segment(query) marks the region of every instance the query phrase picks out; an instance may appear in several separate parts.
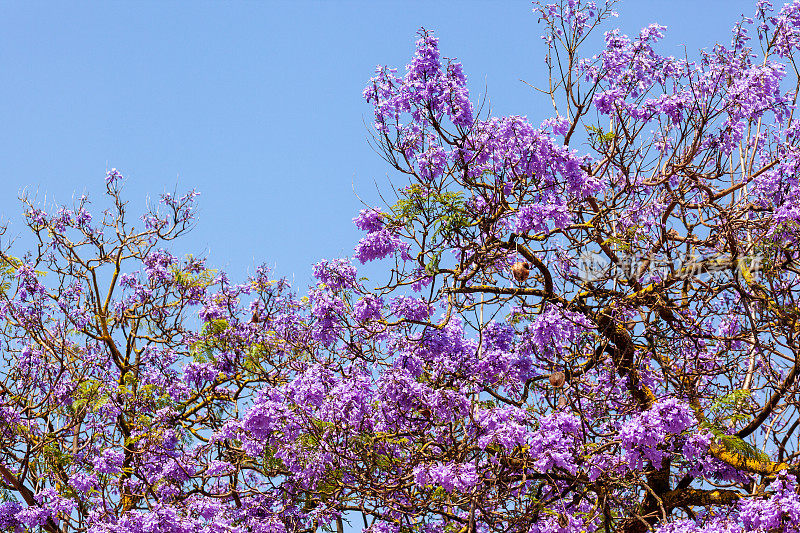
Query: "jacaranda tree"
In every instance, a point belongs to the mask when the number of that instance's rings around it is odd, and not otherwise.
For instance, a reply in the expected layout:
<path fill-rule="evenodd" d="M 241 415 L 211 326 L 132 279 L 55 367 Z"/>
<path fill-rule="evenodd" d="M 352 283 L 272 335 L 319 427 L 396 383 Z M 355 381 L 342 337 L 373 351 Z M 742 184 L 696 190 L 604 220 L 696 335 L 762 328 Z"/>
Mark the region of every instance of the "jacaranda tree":
<path fill-rule="evenodd" d="M 564 0 L 534 9 L 544 29 L 549 75 L 540 85 L 541 105 L 552 106 L 551 118 L 536 126 L 522 116 L 494 117 L 472 103 L 460 63 L 443 60 L 433 34 L 422 30 L 406 74 L 379 67 L 363 95 L 374 108 L 374 144 L 397 173 L 392 202 L 363 210 L 354 221 L 365 234 L 351 258 L 322 260 L 313 267 L 317 283 L 303 296 L 262 268 L 240 285 L 196 257 L 173 257 L 171 242 L 192 226 L 194 193 L 163 196 L 158 208 L 131 219 L 116 170 L 106 176 L 106 209 L 91 215 L 87 198 L 54 210 L 23 198 L 35 250 L 0 254 L 0 530 L 17 531 L 128 533 L 369 531 L 374 532 L 799 532 L 800 402 L 797 379 L 800 368 L 800 123 L 794 115 L 800 77 L 795 60 L 800 48 L 800 0 L 779 9 L 758 1 L 755 17 L 734 25 L 731 43 L 707 48 L 694 60 L 661 56 L 656 48 L 665 28 L 652 24 L 633 38 L 607 30 L 603 50 L 591 56 L 581 48 L 613 14 L 612 6 Z M 359 277 L 357 266 L 375 260 L 387 276 L 376 282 Z"/>

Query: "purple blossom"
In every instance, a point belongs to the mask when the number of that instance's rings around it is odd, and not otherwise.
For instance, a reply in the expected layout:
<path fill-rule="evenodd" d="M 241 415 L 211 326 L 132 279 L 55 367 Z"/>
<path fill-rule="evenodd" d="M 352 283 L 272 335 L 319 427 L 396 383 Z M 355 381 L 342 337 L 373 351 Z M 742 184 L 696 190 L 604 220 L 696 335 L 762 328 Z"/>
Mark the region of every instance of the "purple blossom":
<path fill-rule="evenodd" d="M 531 340 L 538 351 L 545 353 L 554 350 L 558 352 L 578 341 L 580 337 L 591 325 L 585 316 L 575 312 L 566 310 L 557 305 L 550 305 L 542 314 L 538 315 L 532 325 L 528 328 L 531 335 Z"/>
<path fill-rule="evenodd" d="M 79 492 L 87 494 L 98 485 L 97 475 L 93 473 L 76 472 L 69 477 L 70 484 Z"/>
<path fill-rule="evenodd" d="M 116 168 L 112 168 L 111 170 L 107 172 L 105 178 L 106 184 L 110 186 L 115 184 L 123 179 L 122 175 Z"/>
<path fill-rule="evenodd" d="M 309 298 L 311 302 L 312 315 L 315 319 L 315 326 L 313 332 L 313 338 L 326 344 L 330 344 L 334 342 L 338 333 L 341 329 L 340 318 L 345 313 L 345 304 L 341 299 L 331 291 L 327 289 L 316 289 L 309 292 Z"/>
<path fill-rule="evenodd" d="M 514 328 L 510 324 L 506 324 L 490 321 L 484 328 L 482 333 L 483 337 L 484 347 L 488 350 L 496 349 L 498 350 L 507 351 L 511 349 L 514 338 L 515 332 Z"/>
<path fill-rule="evenodd" d="M 376 210 L 370 209 L 368 210 L 361 210 L 358 216 L 353 219 L 354 222 L 358 229 L 371 233 L 382 230 L 384 225 L 383 214 Z"/>
<path fill-rule="evenodd" d="M 758 531 L 774 531 L 784 533 L 793 533 L 797 531 L 797 527 L 800 522 L 800 497 L 798 493 L 798 487 L 795 475 L 783 473 L 769 485 L 768 489 L 772 495 L 764 499 L 744 499 L 740 506 L 740 519 L 747 530 Z"/>
<path fill-rule="evenodd" d="M 165 250 L 154 250 L 145 258 L 144 265 L 145 263 L 144 271 L 147 275 L 149 279 L 163 281 L 172 279 L 172 274 L 170 269 L 176 262 L 175 258 Z"/>
<path fill-rule="evenodd" d="M 400 251 L 402 256 L 406 258 L 409 245 L 405 243 L 398 237 L 386 229 L 372 232 L 360 240 L 355 250 L 355 257 L 363 264 L 377 259 L 381 259 Z"/>
<path fill-rule="evenodd" d="M 540 472 L 546 472 L 555 466 L 573 473 L 578 471 L 578 448 L 580 444 L 581 426 L 580 420 L 572 414 L 560 413 L 556 413 L 543 417 L 540 421 L 539 427 L 530 437 L 530 453 L 534 459 L 534 467 Z"/>
<path fill-rule="evenodd" d="M 16 528 L 20 525 L 20 521 L 17 517 L 18 513 L 22 510 L 22 506 L 18 502 L 12 501 L 8 501 L 6 502 L 0 502 L 0 528 L 16 531 Z"/>
<path fill-rule="evenodd" d="M 94 459 L 94 468 L 98 473 L 109 474 L 113 474 L 120 473 L 121 471 L 124 455 L 123 451 L 113 448 L 106 448 L 100 455 Z"/>
<path fill-rule="evenodd" d="M 376 297 L 372 295 L 366 295 L 358 300 L 355 304 L 353 310 L 354 317 L 361 322 L 367 322 L 371 320 L 381 320 L 381 312 L 383 304 L 382 299 Z"/>
<path fill-rule="evenodd" d="M 619 432 L 622 445 L 626 452 L 626 457 L 632 469 L 641 469 L 643 458 L 651 462 L 657 467 L 660 467 L 662 460 L 670 454 L 662 447 L 667 436 L 680 434 L 694 423 L 694 416 L 690 407 L 674 398 L 668 398 L 658 402 L 650 409 L 632 418 L 623 424 Z"/>
<path fill-rule="evenodd" d="M 278 391 L 274 390 L 266 390 L 259 393 L 253 405 L 245 414 L 241 422 L 241 428 L 248 433 L 245 443 L 249 453 L 258 455 L 271 437 L 290 431 L 291 427 L 289 423 L 294 420 L 294 414 Z"/>
<path fill-rule="evenodd" d="M 411 63 L 406 68 L 405 78 L 397 78 L 395 70 L 384 67 L 377 67 L 376 73 L 363 93 L 364 98 L 375 107 L 376 129 L 385 131 L 392 123 L 399 125 L 400 114 L 409 113 L 417 120 L 426 120 L 446 115 L 457 127 L 468 128 L 473 123 L 473 108 L 466 85 L 466 79 L 459 63 L 452 61 L 443 66 L 438 46 L 438 40 L 429 32 L 422 30 L 416 44 L 416 51 Z"/>
<path fill-rule="evenodd" d="M 478 476 L 474 464 L 459 464 L 437 463 L 429 465 L 419 466 L 414 469 L 415 482 L 419 485 L 437 485 L 442 487 L 449 493 L 455 491 L 466 492 L 478 483 Z"/>
<path fill-rule="evenodd" d="M 408 320 L 425 321 L 430 317 L 433 311 L 429 303 L 421 299 L 405 296 L 401 296 L 392 299 L 389 305 L 390 311 L 394 314 Z"/>
<path fill-rule="evenodd" d="M 357 271 L 355 267 L 351 265 L 349 259 L 336 259 L 329 261 L 324 259 L 314 265 L 313 270 L 314 277 L 321 283 L 325 284 L 329 288 L 334 291 L 355 287 Z"/>
<path fill-rule="evenodd" d="M 518 446 L 527 446 L 532 436 L 530 429 L 531 422 L 529 416 L 524 410 L 513 407 L 502 407 L 504 408 L 481 409 L 476 412 L 475 417 L 476 424 L 479 429 L 477 445 L 484 449 L 493 444 L 497 444 L 508 450 L 512 450 Z"/>
<path fill-rule="evenodd" d="M 184 366 L 183 370 L 184 374 L 184 381 L 188 384 L 197 387 L 202 387 L 204 384 L 214 382 L 218 377 L 220 372 L 213 363 L 206 363 L 190 362 Z"/>
<path fill-rule="evenodd" d="M 517 216 L 516 225 L 516 231 L 522 233 L 533 231 L 539 233 L 548 232 L 547 222 L 551 222 L 556 229 L 561 229 L 570 224 L 570 215 L 566 205 L 562 203 L 534 203 L 520 208 Z"/>

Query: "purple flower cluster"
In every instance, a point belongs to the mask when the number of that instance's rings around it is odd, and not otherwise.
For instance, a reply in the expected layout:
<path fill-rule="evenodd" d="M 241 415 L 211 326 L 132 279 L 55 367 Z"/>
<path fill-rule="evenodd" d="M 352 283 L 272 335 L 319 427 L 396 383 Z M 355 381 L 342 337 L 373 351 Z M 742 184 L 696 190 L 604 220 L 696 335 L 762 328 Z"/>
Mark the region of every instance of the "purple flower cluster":
<path fill-rule="evenodd" d="M 392 313 L 400 317 L 410 320 L 423 321 L 428 319 L 431 315 L 433 311 L 429 303 L 424 300 L 406 296 L 400 296 L 394 298 L 390 301 L 389 308 Z"/>
<path fill-rule="evenodd" d="M 358 300 L 354 305 L 353 310 L 353 314 L 356 319 L 362 322 L 366 322 L 370 320 L 377 320 L 381 319 L 381 312 L 383 304 L 382 300 L 372 295 L 366 295 Z"/>
<path fill-rule="evenodd" d="M 536 8 L 545 25 L 554 114 L 537 126 L 522 116 L 476 115 L 460 63 L 443 58 L 433 33 L 422 31 L 404 76 L 381 66 L 363 94 L 375 111 L 376 140 L 391 164 L 411 182 L 398 186 L 395 206 L 363 209 L 352 221 L 365 234 L 354 250 L 360 263 L 391 257 L 378 288 L 369 288 L 351 259 L 320 260 L 313 266 L 314 285 L 299 292 L 261 267 L 241 285 L 190 256 L 181 261 L 166 250 L 190 225 L 196 193 L 165 194 L 136 230 L 124 224 L 120 174 L 113 169 L 105 179 L 112 209 L 92 219 L 85 199 L 47 211 L 26 203 L 26 222 L 42 246 L 19 259 L 3 253 L 0 403 L 0 530 L 61 529 L 86 533 L 290 533 L 332 528 L 363 512 L 366 532 L 501 530 L 511 533 L 652 530 L 661 533 L 797 531 L 800 524 L 795 356 L 800 228 L 800 127 L 792 115 L 794 94 L 786 91 L 800 44 L 800 0 L 776 12 L 767 1 L 758 2 L 756 22 L 744 18 L 734 28 L 731 44 L 705 50 L 696 62 L 663 56 L 655 50 L 666 29 L 653 24 L 632 37 L 608 30 L 602 52 L 581 61 L 575 49 L 610 13 L 611 4 L 566 0 Z M 576 258 L 591 250 L 615 265 L 681 258 L 698 268 L 695 279 L 676 266 L 585 280 L 576 275 Z M 749 34 L 755 24 L 764 56 L 755 60 Z M 722 271 L 726 280 L 701 278 Z"/>
<path fill-rule="evenodd" d="M 768 489 L 771 495 L 765 499 L 758 499 L 744 500 L 740 506 L 740 513 L 739 517 L 746 531 L 774 531 L 784 533 L 796 532 L 800 526 L 800 498 L 796 476 L 789 474 L 783 474 L 769 485 Z"/>
<path fill-rule="evenodd" d="M 312 314 L 315 320 L 315 327 L 313 333 L 315 339 L 326 344 L 332 344 L 336 339 L 337 334 L 340 329 L 340 322 L 345 310 L 345 305 L 341 298 L 328 289 L 317 289 L 310 292 L 309 297 L 311 304 Z"/>
<path fill-rule="evenodd" d="M 530 337 L 535 349 L 541 353 L 545 353 L 555 351 L 559 352 L 579 340 L 582 334 L 592 327 L 584 315 L 564 309 L 556 305 L 550 305 L 542 314 L 538 315 L 529 328 Z"/>
<path fill-rule="evenodd" d="M 337 259 L 329 261 L 324 259 L 314 265 L 313 270 L 313 274 L 316 279 L 331 290 L 336 291 L 353 287 L 356 282 L 357 269 L 351 265 L 349 259 Z"/>
<path fill-rule="evenodd" d="M 390 255 L 400 252 L 402 258 L 406 258 L 409 245 L 401 240 L 398 236 L 386 229 L 371 232 L 365 237 L 360 240 L 355 250 L 355 257 L 363 264 L 378 259 L 383 259 Z"/>
<path fill-rule="evenodd" d="M 379 130 L 386 130 L 389 124 L 398 124 L 402 113 L 411 113 L 415 120 L 439 120 L 446 115 L 456 126 L 469 127 L 473 120 L 473 109 L 466 86 L 466 80 L 460 63 L 449 61 L 446 65 L 442 65 L 437 39 L 429 32 L 422 30 L 419 35 L 414 57 L 406 69 L 406 75 L 402 78 L 397 77 L 394 70 L 384 67 L 377 67 L 375 76 L 363 92 L 364 98 L 375 107 L 375 127 Z"/>
<path fill-rule="evenodd" d="M 546 233 L 548 230 L 548 222 L 551 222 L 554 228 L 561 229 L 567 226 L 570 222 L 571 217 L 565 204 L 561 203 L 549 203 L 547 204 L 537 203 L 526 205 L 521 207 L 517 215 L 515 232 L 522 233 L 532 231 L 536 233 Z"/>
<path fill-rule="evenodd" d="M 111 448 L 106 448 L 99 456 L 94 459 L 94 467 L 97 472 L 103 474 L 111 474 L 120 473 L 124 457 L 122 450 Z"/>
<path fill-rule="evenodd" d="M 450 493 L 454 491 L 467 492 L 478 483 L 478 476 L 474 464 L 456 464 L 438 463 L 440 464 L 424 465 L 417 466 L 414 470 L 415 482 L 420 486 L 433 485 L 441 486 L 446 492 Z"/>
<path fill-rule="evenodd" d="M 358 216 L 353 219 L 354 222 L 357 228 L 363 231 L 370 232 L 368 233 L 379 231 L 384 228 L 384 215 L 378 211 L 370 209 L 371 210 L 361 210 Z"/>
<path fill-rule="evenodd" d="M 212 363 L 204 363 L 190 362 L 184 366 L 183 370 L 184 374 L 184 381 L 188 384 L 196 387 L 200 387 L 215 380 L 219 376 L 219 371 Z"/>
<path fill-rule="evenodd" d="M 668 437 L 679 435 L 694 424 L 693 412 L 689 406 L 673 398 L 668 398 L 658 402 L 650 409 L 632 418 L 623 424 L 619 432 L 626 459 L 632 469 L 642 469 L 644 459 L 650 462 L 658 468 L 661 464 L 663 459 L 670 456 L 668 449 L 674 445 L 667 442 Z"/>

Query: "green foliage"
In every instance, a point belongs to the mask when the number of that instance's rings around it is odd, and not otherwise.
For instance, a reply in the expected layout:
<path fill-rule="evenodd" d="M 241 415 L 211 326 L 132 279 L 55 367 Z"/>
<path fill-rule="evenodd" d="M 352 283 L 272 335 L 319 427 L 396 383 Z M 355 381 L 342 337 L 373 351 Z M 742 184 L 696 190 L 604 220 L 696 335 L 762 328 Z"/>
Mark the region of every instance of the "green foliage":
<path fill-rule="evenodd" d="M 13 497 L 11 492 L 1 487 L 0 488 L 0 502 L 9 502 L 16 501 L 16 498 Z"/>
<path fill-rule="evenodd" d="M 707 430 L 729 451 L 745 458 L 764 462 L 769 461 L 769 457 L 764 453 L 737 436 L 728 434 L 722 427 L 728 424 L 735 424 L 749 420 L 748 415 L 743 412 L 742 407 L 751 395 L 751 390 L 737 389 L 717 399 L 712 405 L 709 410 L 711 416 L 709 421 L 701 423 L 700 427 Z"/>
<path fill-rule="evenodd" d="M 221 348 L 218 336 L 229 328 L 229 323 L 223 319 L 217 319 L 203 325 L 200 334 L 200 339 L 192 344 L 190 351 L 194 361 L 202 363 L 212 361 L 215 350 Z"/>
<path fill-rule="evenodd" d="M 405 198 L 401 198 L 392 208 L 391 223 L 400 226 L 410 227 L 415 221 L 422 220 L 429 222 L 434 231 L 431 237 L 442 236 L 447 237 L 473 224 L 466 209 L 466 202 L 461 191 L 428 191 L 416 183 L 404 190 Z"/>
<path fill-rule="evenodd" d="M 71 407 L 76 413 L 85 408 L 90 407 L 92 411 L 98 411 L 104 404 L 108 402 L 109 398 L 108 394 L 100 391 L 101 386 L 103 382 L 97 379 L 87 379 L 78 383 L 78 387 L 73 395 L 74 400 L 72 402 Z"/>
<path fill-rule="evenodd" d="M 614 246 L 615 251 L 631 252 L 632 248 L 632 244 L 621 238 L 612 236 L 605 239 L 604 244 L 610 244 Z"/>
<path fill-rule="evenodd" d="M 183 269 L 177 267 L 173 267 L 173 273 L 176 283 L 186 288 L 193 287 L 207 288 L 213 284 L 217 274 L 217 269 L 205 269 L 197 273 L 191 273 Z M 189 265 L 193 264 L 193 259 L 191 255 L 188 255 L 186 260 Z"/>
<path fill-rule="evenodd" d="M 286 471 L 287 467 L 281 459 L 275 456 L 275 450 L 273 447 L 267 446 L 261 458 L 261 462 L 266 472 L 279 471 Z"/>
<path fill-rule="evenodd" d="M 744 413 L 740 409 L 751 395 L 751 391 L 742 389 L 737 389 L 717 399 L 708 410 L 713 418 L 713 424 L 719 425 L 729 421 L 735 424 L 741 422 L 748 420 L 748 416 Z"/>
<path fill-rule="evenodd" d="M 603 144 L 610 143 L 616 139 L 616 134 L 612 131 L 604 132 L 602 128 L 597 126 L 591 125 L 587 125 L 585 126 L 591 140 L 597 141 Z"/>
<path fill-rule="evenodd" d="M 49 468 L 56 470 L 62 470 L 72 462 L 72 456 L 68 453 L 64 453 L 61 449 L 54 441 L 45 445 L 42 449 L 42 457 Z"/>
<path fill-rule="evenodd" d="M 720 429 L 714 426 L 708 426 L 707 428 L 719 441 L 728 451 L 736 454 L 746 459 L 757 460 L 765 463 L 770 461 L 769 456 L 735 435 L 729 435 Z"/>

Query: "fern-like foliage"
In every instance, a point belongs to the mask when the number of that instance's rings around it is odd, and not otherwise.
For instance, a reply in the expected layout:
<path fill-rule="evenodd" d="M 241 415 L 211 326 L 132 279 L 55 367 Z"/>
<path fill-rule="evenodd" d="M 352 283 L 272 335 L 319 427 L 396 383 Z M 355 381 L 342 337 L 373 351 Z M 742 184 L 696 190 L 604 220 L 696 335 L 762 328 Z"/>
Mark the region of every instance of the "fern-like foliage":
<path fill-rule="evenodd" d="M 765 453 L 738 437 L 730 434 L 723 428 L 727 426 L 732 427 L 741 422 L 747 421 L 748 417 L 743 408 L 751 395 L 751 391 L 743 389 L 737 389 L 717 399 L 709 409 L 710 416 L 706 422 L 701 423 L 700 427 L 707 430 L 729 451 L 747 459 L 759 461 L 768 461 L 769 457 Z"/>

